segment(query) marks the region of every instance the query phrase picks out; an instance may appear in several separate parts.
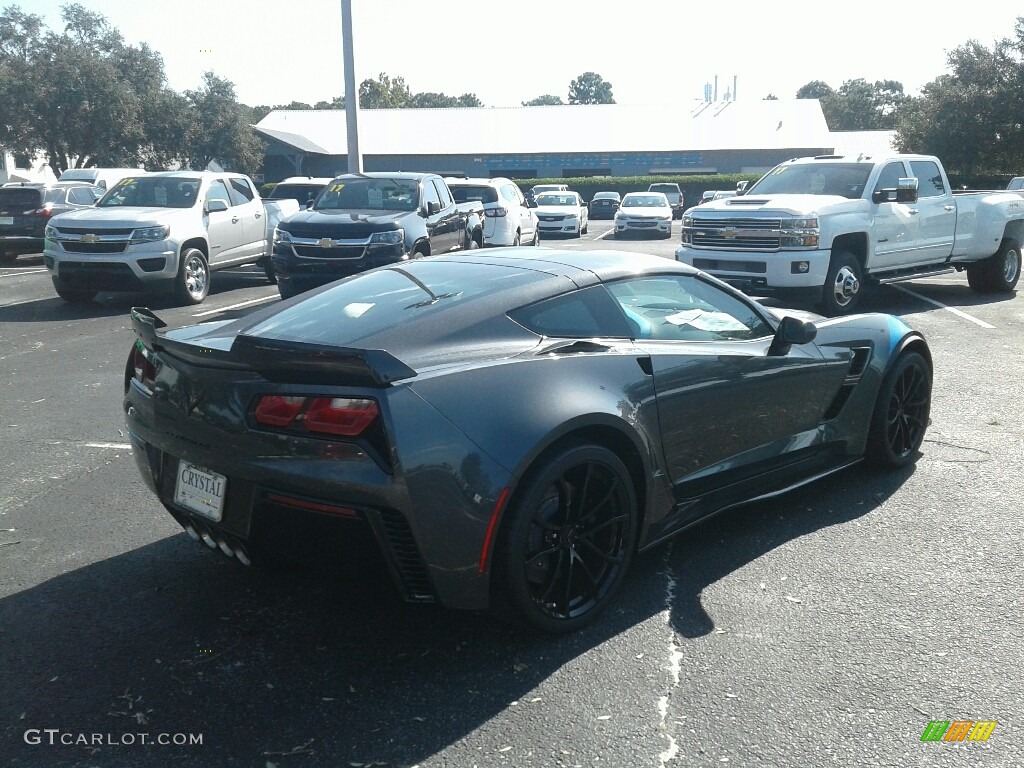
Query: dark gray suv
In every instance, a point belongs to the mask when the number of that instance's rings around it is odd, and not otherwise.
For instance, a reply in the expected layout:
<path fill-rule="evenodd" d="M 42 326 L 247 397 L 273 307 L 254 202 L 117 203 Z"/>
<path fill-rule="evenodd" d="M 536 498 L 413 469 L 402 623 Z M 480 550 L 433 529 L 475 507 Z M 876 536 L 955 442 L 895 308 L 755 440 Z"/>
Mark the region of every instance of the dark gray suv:
<path fill-rule="evenodd" d="M 80 182 L 28 183 L 7 183 L 0 188 L 0 262 L 6 263 L 13 262 L 19 254 L 40 253 L 43 249 L 45 228 L 53 216 L 65 212 L 92 206 L 105 191 L 101 188 Z"/>

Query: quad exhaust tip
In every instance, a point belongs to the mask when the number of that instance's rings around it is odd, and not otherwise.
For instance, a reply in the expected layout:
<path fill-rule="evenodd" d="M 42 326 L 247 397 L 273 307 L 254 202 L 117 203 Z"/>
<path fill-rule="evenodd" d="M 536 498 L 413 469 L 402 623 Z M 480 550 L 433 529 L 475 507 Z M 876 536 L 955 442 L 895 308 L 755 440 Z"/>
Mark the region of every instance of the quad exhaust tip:
<path fill-rule="evenodd" d="M 192 521 L 183 524 L 185 532 L 195 541 L 201 541 L 208 547 L 215 550 L 219 549 L 226 557 L 236 559 L 245 566 L 250 566 L 252 561 L 243 543 L 234 541 L 227 537 L 220 535 L 215 536 L 213 531 L 203 524 L 197 521 Z"/>

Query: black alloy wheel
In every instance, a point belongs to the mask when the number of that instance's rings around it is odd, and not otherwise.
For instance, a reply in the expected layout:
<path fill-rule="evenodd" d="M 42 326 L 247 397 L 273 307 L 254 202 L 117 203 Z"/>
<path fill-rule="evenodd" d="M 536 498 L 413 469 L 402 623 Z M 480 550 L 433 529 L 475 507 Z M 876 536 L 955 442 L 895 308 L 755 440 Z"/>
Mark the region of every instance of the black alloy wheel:
<path fill-rule="evenodd" d="M 899 357 L 884 380 L 877 399 L 869 434 L 867 458 L 872 463 L 880 467 L 893 469 L 904 467 L 915 461 L 929 422 L 932 379 L 931 367 L 923 356 L 915 352 L 905 352 Z"/>
<path fill-rule="evenodd" d="M 524 619 L 535 628 L 554 633 L 572 632 L 593 620 L 606 607 L 622 581 L 632 557 L 638 521 L 637 500 L 632 480 L 625 465 L 612 451 L 596 445 L 572 445 L 549 457 L 537 470 L 527 476 L 510 509 L 503 540 L 499 547 L 499 569 L 512 603 Z"/>

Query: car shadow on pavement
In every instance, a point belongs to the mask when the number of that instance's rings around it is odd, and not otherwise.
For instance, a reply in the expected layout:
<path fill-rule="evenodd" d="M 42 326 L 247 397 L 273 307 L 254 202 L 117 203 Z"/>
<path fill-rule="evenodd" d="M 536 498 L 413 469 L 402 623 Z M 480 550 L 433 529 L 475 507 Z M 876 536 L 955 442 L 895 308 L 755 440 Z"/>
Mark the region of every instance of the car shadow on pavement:
<path fill-rule="evenodd" d="M 383 576 L 370 572 L 355 580 L 326 577 L 323 573 L 247 569 L 179 534 L 63 574 L 0 600 L 0 750 L 16 763 L 77 766 L 290 765 L 414 765 L 447 748 L 515 705 L 558 669 L 664 608 L 658 589 L 644 588 L 645 575 L 657 581 L 656 567 L 642 563 L 623 600 L 591 626 L 568 637 L 542 636 L 490 616 L 401 603 Z M 26 744 L 25 730 L 49 728 L 72 734 L 109 734 L 116 742 L 126 734 L 202 734 L 202 745 L 174 747 L 114 744 Z M 534 698 L 535 717 L 560 719 L 563 714 Z M 512 744 L 515 733 L 496 733 L 493 738 Z"/>
<path fill-rule="evenodd" d="M 844 471 L 827 479 L 777 498 L 733 509 L 712 518 L 674 541 L 670 559 L 675 588 L 670 623 L 679 634 L 688 638 L 698 638 L 709 634 L 716 629 L 715 618 L 705 610 L 701 597 L 706 588 L 778 547 L 826 527 L 849 523 L 873 511 L 895 493 L 915 471 L 912 465 L 902 470 L 886 473 L 859 466 Z M 850 536 L 858 535 L 851 527 Z"/>

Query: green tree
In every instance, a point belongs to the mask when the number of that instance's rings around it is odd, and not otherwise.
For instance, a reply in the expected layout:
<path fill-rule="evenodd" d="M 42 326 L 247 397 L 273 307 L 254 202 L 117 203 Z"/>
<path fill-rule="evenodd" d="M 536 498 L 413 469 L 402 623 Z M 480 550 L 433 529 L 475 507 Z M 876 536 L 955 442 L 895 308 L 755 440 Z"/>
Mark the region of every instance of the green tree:
<path fill-rule="evenodd" d="M 1024 16 L 1017 19 L 1014 38 L 1000 39 L 990 49 L 973 40 L 955 49 L 948 56 L 949 72 L 938 77 L 923 88 L 920 96 L 909 99 L 898 111 L 896 123 L 896 144 L 903 150 L 937 155 L 942 159 L 948 172 L 969 177 L 975 174 L 1018 173 L 1024 151 L 1024 97 L 1021 86 L 1024 81 Z"/>
<path fill-rule="evenodd" d="M 263 161 L 264 146 L 250 126 L 251 110 L 237 101 L 233 83 L 216 75 L 210 70 L 203 75 L 203 85 L 200 89 L 184 92 L 192 107 L 194 118 L 187 139 L 187 162 L 192 168 L 205 169 L 211 161 L 217 161 L 223 168 L 250 174 L 255 173 Z"/>
<path fill-rule="evenodd" d="M 779 100 L 779 98 L 775 95 L 771 93 L 770 93 L 765 96 L 763 100 Z"/>
<path fill-rule="evenodd" d="M 557 105 L 562 105 L 565 103 L 560 96 L 549 94 L 544 94 L 528 101 L 521 102 L 522 106 L 534 106 Z"/>
<path fill-rule="evenodd" d="M 366 79 L 359 85 L 359 104 L 361 108 L 368 109 L 403 108 L 407 106 L 412 96 L 411 90 L 401 76 L 392 77 L 383 72 L 378 75 L 377 79 Z"/>
<path fill-rule="evenodd" d="M 815 80 L 809 82 L 796 91 L 796 99 L 823 99 L 834 95 L 834 90 L 826 83 L 819 80 Z"/>
<path fill-rule="evenodd" d="M 610 104 L 615 103 L 612 93 L 612 85 L 595 72 L 588 71 L 581 74 L 570 83 L 568 97 L 569 104 Z"/>
<path fill-rule="evenodd" d="M 475 93 L 465 93 L 456 98 L 457 103 L 456 106 L 461 107 L 466 107 L 470 108 L 483 107 L 482 103 Z"/>
<path fill-rule="evenodd" d="M 328 102 L 324 100 L 318 101 L 313 107 L 318 110 L 335 109 L 345 109 L 345 96 L 338 96 Z"/>

